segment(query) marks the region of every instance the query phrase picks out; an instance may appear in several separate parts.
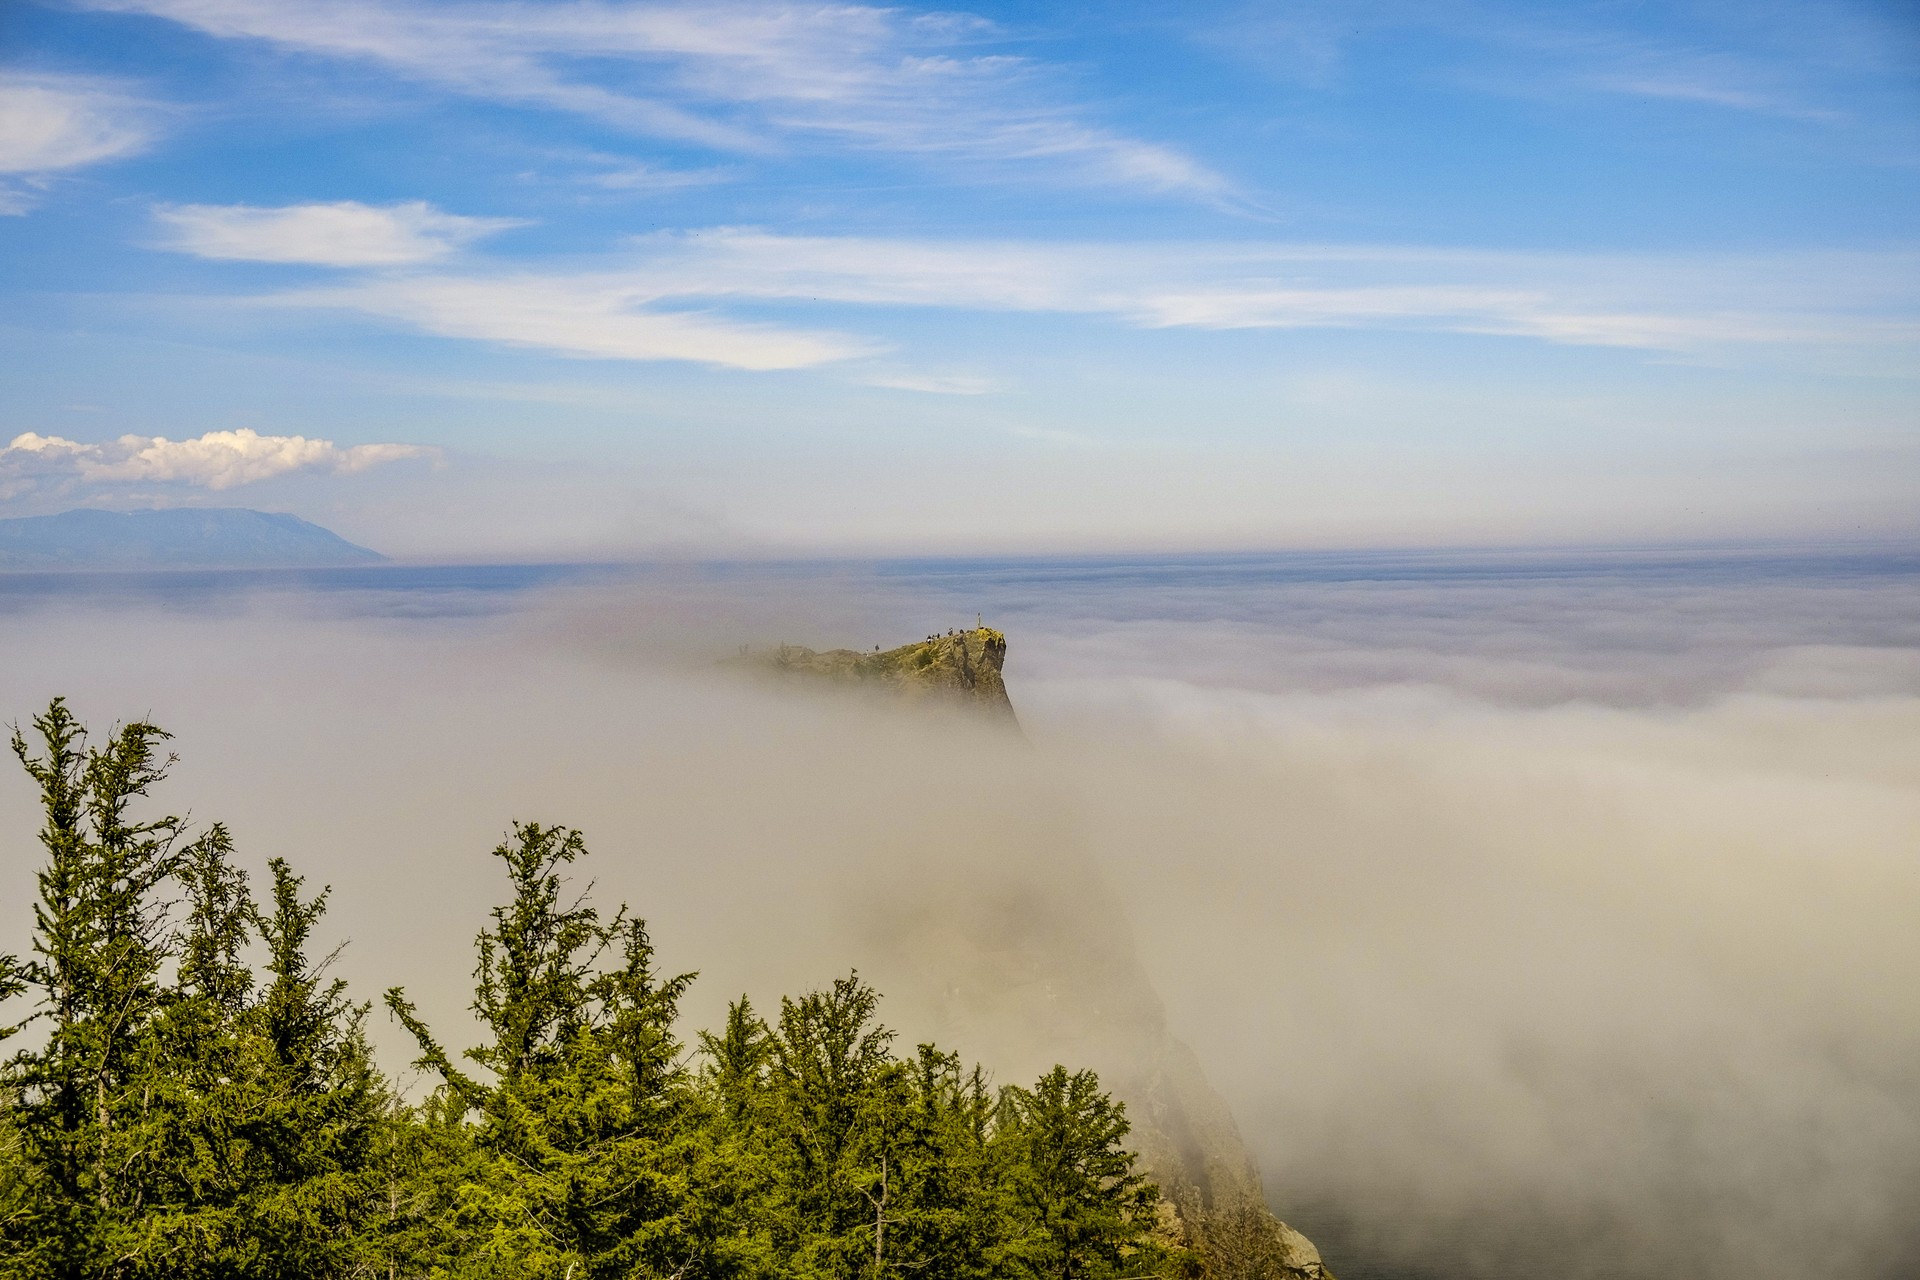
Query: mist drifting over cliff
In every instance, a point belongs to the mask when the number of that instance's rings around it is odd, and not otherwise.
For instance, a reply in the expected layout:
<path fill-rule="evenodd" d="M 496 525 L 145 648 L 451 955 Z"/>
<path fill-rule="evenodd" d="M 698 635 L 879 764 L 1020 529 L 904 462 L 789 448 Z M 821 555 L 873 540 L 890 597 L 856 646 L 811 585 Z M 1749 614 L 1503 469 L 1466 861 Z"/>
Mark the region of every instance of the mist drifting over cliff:
<path fill-rule="evenodd" d="M 741 990 L 761 1001 L 859 967 L 888 997 L 884 1015 L 908 1037 L 939 1036 L 1013 1080 L 1060 1056 L 1100 1057 L 1106 1027 L 1164 1016 L 1232 1104 L 1281 1214 L 1315 1235 L 1342 1276 L 1889 1276 L 1920 1266 L 1920 808 L 1920 638 L 1910 557 L 1310 559 L 706 569 L 392 588 L 393 578 L 186 578 L 5 601 L 0 709 L 19 719 L 61 692 L 94 724 L 148 713 L 178 736 L 170 805 L 229 822 L 250 863 L 278 853 L 334 888 L 332 931 L 352 939 L 338 966 L 363 998 L 404 981 L 439 1026 L 461 1017 L 469 975 L 450 961 L 499 892 L 483 855 L 513 817 L 577 824 L 596 853 L 585 873 L 650 918 L 666 964 L 702 970 L 688 1013 L 701 1026 Z M 748 643 L 894 644 L 980 612 L 1010 635 L 1007 677 L 1028 740 L 958 720 L 894 715 L 856 701 L 777 693 L 725 675 L 711 661 Z M 33 858 L 31 793 L 4 778 L 6 949 L 25 934 Z M 405 1058 L 399 1036 L 375 1019 L 389 1068 Z M 1061 986 L 1081 994 L 1064 1022 L 1047 1000 Z M 1141 976 L 1164 1008 L 1138 1008 Z"/>

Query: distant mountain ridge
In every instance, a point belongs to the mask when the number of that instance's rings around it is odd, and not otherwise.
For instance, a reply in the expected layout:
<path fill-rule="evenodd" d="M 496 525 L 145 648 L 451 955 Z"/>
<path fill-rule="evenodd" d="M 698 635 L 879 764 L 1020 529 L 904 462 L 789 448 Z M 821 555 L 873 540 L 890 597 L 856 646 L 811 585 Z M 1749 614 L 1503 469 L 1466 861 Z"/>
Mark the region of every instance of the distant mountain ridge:
<path fill-rule="evenodd" d="M 239 508 L 166 508 L 120 512 L 80 508 L 55 515 L 0 519 L 0 570 L 66 568 L 307 567 L 380 563 L 387 558 L 297 516 Z"/>

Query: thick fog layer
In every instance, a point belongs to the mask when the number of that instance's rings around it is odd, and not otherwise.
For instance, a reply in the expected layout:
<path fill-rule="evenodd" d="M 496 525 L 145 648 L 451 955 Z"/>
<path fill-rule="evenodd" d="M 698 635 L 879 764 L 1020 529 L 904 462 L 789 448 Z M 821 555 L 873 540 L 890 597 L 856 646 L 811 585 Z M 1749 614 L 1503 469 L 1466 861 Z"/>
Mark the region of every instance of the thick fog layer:
<path fill-rule="evenodd" d="M 254 865 L 279 852 L 334 889 L 332 930 L 353 940 L 338 964 L 364 998 L 402 982 L 457 1041 L 475 930 L 499 889 L 485 852 L 515 816 L 584 827 L 600 892 L 648 915 L 667 964 L 702 971 L 688 1015 L 705 1024 L 740 991 L 766 1002 L 858 966 L 888 994 L 887 1015 L 908 1036 L 940 1035 L 1012 1080 L 1057 1056 L 1110 1054 L 1101 1028 L 1154 1017 L 1139 968 L 1238 1116 L 1280 1213 L 1316 1236 L 1342 1276 L 1887 1276 L 1920 1269 L 1920 620 L 1912 563 L 1889 560 L 1346 563 L 1317 562 L 652 573 L 511 589 L 480 574 L 460 589 L 310 591 L 277 579 L 240 591 L 203 579 L 4 598 L 0 710 L 22 721 L 58 691 L 96 725 L 149 713 L 178 736 L 167 805 L 226 820 Z M 749 643 L 893 644 L 972 621 L 977 611 L 1010 633 L 1009 684 L 1027 741 L 959 720 L 900 716 L 860 702 L 779 693 L 725 674 L 711 660 Z M 35 849 L 30 791 L 5 777 L 4 951 L 24 946 Z M 382 1015 L 375 1024 L 391 1068 L 407 1055 Z"/>

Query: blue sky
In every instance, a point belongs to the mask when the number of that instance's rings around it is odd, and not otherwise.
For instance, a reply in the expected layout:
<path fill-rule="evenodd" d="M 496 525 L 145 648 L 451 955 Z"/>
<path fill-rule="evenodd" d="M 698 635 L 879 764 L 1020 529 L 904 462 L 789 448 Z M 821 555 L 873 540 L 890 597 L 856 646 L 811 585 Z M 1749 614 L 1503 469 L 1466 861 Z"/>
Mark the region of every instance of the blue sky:
<path fill-rule="evenodd" d="M 1920 19 L 1897 3 L 1026 4 L 943 10 L 816 5 L 247 0 L 19 0 L 0 11 L 0 437 L 0 512 L 197 502 L 292 510 L 401 555 L 543 556 L 651 551 L 905 551 L 1911 537 L 1920 527 Z"/>

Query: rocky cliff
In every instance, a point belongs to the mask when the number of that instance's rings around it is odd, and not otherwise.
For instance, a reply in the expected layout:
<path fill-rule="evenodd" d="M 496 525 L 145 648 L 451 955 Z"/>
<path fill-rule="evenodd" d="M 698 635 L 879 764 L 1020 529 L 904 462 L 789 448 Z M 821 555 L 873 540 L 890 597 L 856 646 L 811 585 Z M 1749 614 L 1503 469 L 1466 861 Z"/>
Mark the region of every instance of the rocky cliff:
<path fill-rule="evenodd" d="M 824 651 L 784 644 L 763 653 L 748 653 L 745 658 L 779 676 L 804 681 L 824 681 L 874 689 L 913 703 L 961 707 L 1012 723 L 1015 718 L 1002 676 L 1007 641 L 1001 632 L 984 626 L 927 637 L 921 641 L 882 651 L 863 652 L 844 648 Z"/>
<path fill-rule="evenodd" d="M 888 961 L 888 991 L 931 1011 L 945 1039 L 1019 1074 L 1060 1060 L 1091 1065 L 1127 1107 L 1136 1148 L 1162 1193 L 1162 1232 L 1204 1256 L 1208 1280 L 1318 1280 L 1327 1275 L 1314 1245 L 1269 1212 L 1260 1176 L 1227 1106 L 1210 1084 L 1195 1054 L 1167 1028 L 1164 1006 L 1139 960 L 1125 912 L 1101 882 L 1094 860 L 1068 838 L 1054 865 L 1025 876 L 1003 870 L 965 871 L 950 883 L 917 876 L 910 886 L 896 886 L 867 917 L 868 944 Z M 909 705 L 964 708 L 1013 725 L 1014 712 L 1002 675 L 1007 639 L 996 630 L 979 626 L 883 651 L 815 650 L 786 644 L 733 660 L 795 684 L 868 690 Z"/>

